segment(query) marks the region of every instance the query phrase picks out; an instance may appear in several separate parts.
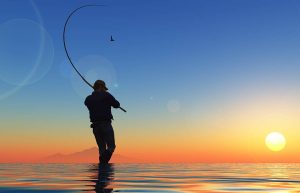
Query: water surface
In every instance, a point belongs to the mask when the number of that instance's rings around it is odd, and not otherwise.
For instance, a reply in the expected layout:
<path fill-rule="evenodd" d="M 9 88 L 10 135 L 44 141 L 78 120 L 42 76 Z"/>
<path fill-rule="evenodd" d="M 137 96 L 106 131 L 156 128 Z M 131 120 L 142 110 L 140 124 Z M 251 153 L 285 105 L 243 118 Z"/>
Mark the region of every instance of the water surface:
<path fill-rule="evenodd" d="M 262 192 L 275 193 L 300 193 L 300 164 L 114 164 L 103 166 L 96 164 L 0 164 L 0 193 L 64 193 L 76 193 L 80 192 L 91 193 L 125 192 L 128 193 L 204 193 L 240 192 L 247 193 L 253 192 L 258 193 Z"/>

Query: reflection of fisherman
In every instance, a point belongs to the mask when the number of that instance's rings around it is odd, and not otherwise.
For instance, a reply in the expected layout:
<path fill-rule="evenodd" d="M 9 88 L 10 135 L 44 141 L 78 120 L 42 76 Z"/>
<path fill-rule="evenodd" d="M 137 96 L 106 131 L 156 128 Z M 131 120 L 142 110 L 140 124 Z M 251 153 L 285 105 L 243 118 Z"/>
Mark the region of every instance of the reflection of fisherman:
<path fill-rule="evenodd" d="M 109 93 L 104 81 L 98 79 L 94 84 L 93 89 L 94 87 L 94 92 L 90 95 L 86 97 L 85 102 L 84 102 L 87 107 L 89 111 L 90 119 L 91 123 L 91 128 L 93 128 L 93 132 L 99 149 L 99 159 L 100 163 L 108 163 L 114 151 L 115 147 L 114 131 L 111 122 L 113 118 L 111 111 L 111 107 L 118 108 L 120 107 L 120 103 Z"/>
<path fill-rule="evenodd" d="M 114 188 L 110 187 L 112 180 L 113 182 L 114 174 L 114 169 L 113 165 L 109 164 L 105 164 L 105 165 L 100 164 L 98 168 L 98 177 L 95 186 L 95 192 L 98 193 L 112 193 Z"/>
<path fill-rule="evenodd" d="M 110 164 L 93 164 L 89 169 L 91 175 L 89 175 L 90 180 L 89 181 L 93 183 L 93 191 L 96 193 L 111 193 L 115 191 L 113 191 L 114 173 L 114 165 L 109 163 Z"/>

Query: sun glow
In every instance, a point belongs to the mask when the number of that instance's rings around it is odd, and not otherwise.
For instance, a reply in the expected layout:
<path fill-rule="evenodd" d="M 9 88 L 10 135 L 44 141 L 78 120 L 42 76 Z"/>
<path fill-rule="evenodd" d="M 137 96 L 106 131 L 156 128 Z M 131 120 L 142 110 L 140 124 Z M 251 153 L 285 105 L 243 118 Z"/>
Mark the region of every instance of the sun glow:
<path fill-rule="evenodd" d="M 280 151 L 284 148 L 286 144 L 286 140 L 284 136 L 281 133 L 277 132 L 272 132 L 268 134 L 265 139 L 265 143 L 268 148 L 272 151 Z"/>

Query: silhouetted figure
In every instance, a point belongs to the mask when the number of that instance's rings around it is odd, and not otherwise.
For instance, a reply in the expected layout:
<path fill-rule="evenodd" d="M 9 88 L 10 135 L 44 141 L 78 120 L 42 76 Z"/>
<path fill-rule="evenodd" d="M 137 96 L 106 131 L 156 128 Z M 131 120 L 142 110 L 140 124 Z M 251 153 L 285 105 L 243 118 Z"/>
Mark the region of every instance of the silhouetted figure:
<path fill-rule="evenodd" d="M 89 111 L 90 119 L 91 123 L 91 128 L 93 128 L 93 132 L 98 146 L 99 152 L 99 163 L 108 163 L 115 149 L 115 144 L 114 131 L 111 122 L 113 118 L 111 111 L 111 107 L 118 108 L 120 107 L 120 103 L 108 92 L 107 93 L 108 88 L 106 87 L 105 82 L 101 80 L 97 80 L 94 84 L 94 89 L 93 93 L 86 98 L 84 102 L 87 107 Z"/>

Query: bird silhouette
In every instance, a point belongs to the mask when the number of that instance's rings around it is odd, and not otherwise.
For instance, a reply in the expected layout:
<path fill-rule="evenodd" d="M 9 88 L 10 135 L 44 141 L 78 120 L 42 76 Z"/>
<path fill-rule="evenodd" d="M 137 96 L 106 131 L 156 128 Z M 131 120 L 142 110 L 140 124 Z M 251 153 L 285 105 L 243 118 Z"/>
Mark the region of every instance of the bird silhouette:
<path fill-rule="evenodd" d="M 110 39 L 110 41 L 115 41 L 112 36 L 111 34 Z"/>

